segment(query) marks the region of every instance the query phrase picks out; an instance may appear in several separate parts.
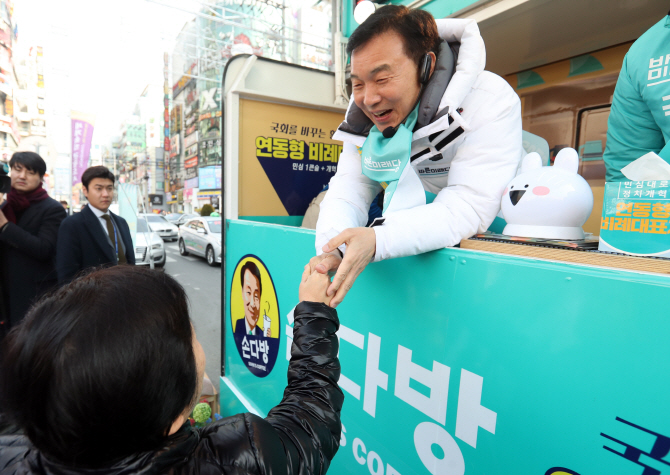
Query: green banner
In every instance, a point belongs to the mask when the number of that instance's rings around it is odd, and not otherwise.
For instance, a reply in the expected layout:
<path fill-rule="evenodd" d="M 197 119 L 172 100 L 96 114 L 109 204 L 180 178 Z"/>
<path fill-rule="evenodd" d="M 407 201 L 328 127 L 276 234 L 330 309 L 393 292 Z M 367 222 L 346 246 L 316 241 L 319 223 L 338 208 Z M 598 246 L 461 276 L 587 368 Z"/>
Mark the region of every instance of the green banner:
<path fill-rule="evenodd" d="M 582 266 L 457 249 L 446 249 L 422 255 L 370 264 L 337 310 L 342 324 L 340 331 L 341 386 L 345 393 L 341 446 L 328 474 L 379 475 L 610 474 L 633 475 L 667 472 L 670 443 L 670 412 L 667 408 L 670 362 L 667 340 L 670 323 L 664 308 L 670 294 L 670 277 Z M 280 401 L 285 384 L 292 332 L 292 308 L 298 303 L 298 286 L 303 268 L 313 254 L 314 232 L 243 221 L 230 221 L 226 237 L 225 370 L 220 389 L 224 414 L 250 409 L 263 416 Z M 258 311 L 251 302 L 246 314 L 264 330 L 270 328 L 271 338 L 254 336 L 257 359 L 243 358 L 232 321 L 242 321 L 243 277 L 248 275 L 251 289 L 260 282 Z M 279 339 L 276 355 L 272 355 L 273 340 L 268 343 L 269 360 L 276 356 L 271 369 L 261 361 L 266 340 Z M 258 265 L 260 278 L 251 279 L 253 271 L 240 275 L 241 266 L 250 259 Z"/>

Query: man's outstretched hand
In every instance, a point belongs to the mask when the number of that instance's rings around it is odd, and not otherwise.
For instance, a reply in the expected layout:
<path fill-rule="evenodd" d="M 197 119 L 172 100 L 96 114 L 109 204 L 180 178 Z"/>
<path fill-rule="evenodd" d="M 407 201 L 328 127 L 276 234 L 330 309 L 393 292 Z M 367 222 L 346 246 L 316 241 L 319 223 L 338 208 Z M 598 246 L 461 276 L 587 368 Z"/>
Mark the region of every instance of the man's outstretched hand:
<path fill-rule="evenodd" d="M 326 292 L 330 283 L 329 275 L 316 272 L 312 272 L 310 269 L 310 264 L 306 265 L 302 276 L 302 280 L 299 289 L 299 301 L 320 302 L 330 306 L 331 298 Z"/>
<path fill-rule="evenodd" d="M 328 274 L 328 272 L 337 271 L 327 291 L 328 296 L 333 297 L 329 305 L 334 308 L 342 301 L 358 276 L 373 259 L 376 251 L 376 234 L 372 228 L 361 227 L 347 229 L 329 241 L 323 248 L 324 254 L 310 259 L 310 272 L 315 270 L 321 274 Z M 346 243 L 347 247 L 345 256 L 342 258 L 337 248 Z"/>

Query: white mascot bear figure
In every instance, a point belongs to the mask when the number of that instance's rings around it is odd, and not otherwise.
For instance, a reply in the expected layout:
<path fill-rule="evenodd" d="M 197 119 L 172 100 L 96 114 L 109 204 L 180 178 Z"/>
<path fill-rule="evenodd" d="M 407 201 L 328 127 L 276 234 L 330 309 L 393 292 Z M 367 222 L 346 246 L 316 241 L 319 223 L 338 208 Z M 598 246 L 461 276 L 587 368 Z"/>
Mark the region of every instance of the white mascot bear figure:
<path fill-rule="evenodd" d="M 563 240 L 573 240 L 584 239 L 583 225 L 591 213 L 593 206 L 593 196 L 590 186 L 578 173 L 579 158 L 577 152 L 571 148 L 564 148 L 557 154 L 553 166 L 543 167 L 541 157 L 535 152 L 528 154 L 523 159 L 520 172 L 508 185 L 503 194 L 501 206 L 504 217 L 508 224 L 503 231 L 504 235 Z"/>

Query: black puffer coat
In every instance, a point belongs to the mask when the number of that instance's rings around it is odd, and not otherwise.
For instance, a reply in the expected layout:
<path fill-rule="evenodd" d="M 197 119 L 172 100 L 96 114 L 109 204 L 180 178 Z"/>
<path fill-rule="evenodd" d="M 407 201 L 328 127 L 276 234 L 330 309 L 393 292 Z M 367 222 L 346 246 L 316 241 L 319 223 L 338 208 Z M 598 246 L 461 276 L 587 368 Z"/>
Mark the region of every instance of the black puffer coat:
<path fill-rule="evenodd" d="M 281 403 L 270 411 L 266 419 L 247 413 L 229 417 L 200 429 L 194 429 L 187 423 L 178 432 L 167 438 L 163 447 L 155 451 L 135 454 L 103 469 L 92 470 L 66 467 L 40 453 L 26 437 L 18 435 L 0 436 L 0 475 L 65 475 L 190 474 L 206 475 L 213 474 L 289 474 L 312 475 L 325 474 L 339 446 L 341 426 L 339 418 L 344 396 L 337 384 L 340 373 L 336 332 L 340 325 L 336 311 L 323 304 L 303 302 L 295 308 L 294 342 L 288 372 L 288 384 Z"/>

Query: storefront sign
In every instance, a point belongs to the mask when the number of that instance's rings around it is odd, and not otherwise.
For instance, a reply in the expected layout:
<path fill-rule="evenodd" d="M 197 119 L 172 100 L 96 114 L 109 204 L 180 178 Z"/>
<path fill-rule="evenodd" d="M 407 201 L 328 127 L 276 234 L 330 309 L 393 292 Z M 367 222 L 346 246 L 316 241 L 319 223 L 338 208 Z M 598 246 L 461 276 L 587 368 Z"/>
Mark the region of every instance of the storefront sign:
<path fill-rule="evenodd" d="M 200 97 L 199 109 L 201 114 L 208 111 L 214 111 L 218 110 L 221 98 L 221 89 L 218 87 L 215 87 L 208 89 L 201 92 Z"/>
<path fill-rule="evenodd" d="M 186 158 L 188 158 L 193 157 L 198 155 L 198 147 L 197 142 L 196 144 L 192 144 L 190 147 L 185 150 L 185 154 Z"/>
<path fill-rule="evenodd" d="M 197 142 L 198 140 L 198 134 L 196 130 L 195 132 L 188 135 L 184 137 L 184 148 L 187 149 Z"/>
<path fill-rule="evenodd" d="M 196 178 L 191 178 L 184 181 L 184 189 L 189 189 L 198 188 L 198 177 L 194 177 Z"/>
<path fill-rule="evenodd" d="M 184 161 L 184 167 L 187 169 L 197 167 L 198 162 L 198 158 L 196 154 L 195 156 Z"/>
<path fill-rule="evenodd" d="M 163 204 L 163 195 L 161 194 L 149 194 L 149 198 L 151 205 L 156 206 L 162 206 Z"/>
<path fill-rule="evenodd" d="M 208 191 L 199 191 L 198 194 L 198 200 L 205 200 L 210 201 L 211 198 L 216 198 L 220 196 L 221 192 L 217 190 L 210 190 Z"/>
<path fill-rule="evenodd" d="M 199 107 L 197 88 L 195 83 L 192 83 L 186 88 L 185 93 L 185 109 L 186 125 L 188 126 L 192 125 L 197 118 Z"/>
<path fill-rule="evenodd" d="M 198 151 L 201 166 L 221 165 L 221 142 L 220 138 L 201 140 L 198 145 Z"/>
<path fill-rule="evenodd" d="M 173 134 L 181 132 L 182 126 L 182 104 L 176 104 L 172 109 L 170 116 L 170 127 Z"/>
<path fill-rule="evenodd" d="M 180 134 L 179 136 L 178 134 L 173 136 L 170 140 L 170 158 L 175 157 L 179 155 L 180 153 Z"/>
<path fill-rule="evenodd" d="M 184 173 L 184 175 L 185 181 L 192 180 L 198 181 L 198 170 L 196 166 L 194 166 L 189 168 L 185 168 Z"/>
<path fill-rule="evenodd" d="M 195 68 L 198 68 L 194 62 L 189 68 L 186 72 L 186 75 L 182 76 L 172 88 L 172 98 L 174 99 L 189 85 L 195 83 L 195 80 L 191 77 Z"/>
<path fill-rule="evenodd" d="M 215 189 L 217 190 L 221 188 L 221 166 L 211 166 L 209 167 L 201 167 L 199 170 L 199 190 L 211 190 Z"/>
<path fill-rule="evenodd" d="M 181 132 L 182 128 L 182 104 L 176 104 L 173 108 L 171 112 L 171 129 L 173 134 Z"/>

